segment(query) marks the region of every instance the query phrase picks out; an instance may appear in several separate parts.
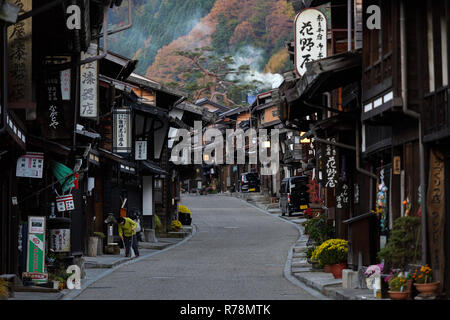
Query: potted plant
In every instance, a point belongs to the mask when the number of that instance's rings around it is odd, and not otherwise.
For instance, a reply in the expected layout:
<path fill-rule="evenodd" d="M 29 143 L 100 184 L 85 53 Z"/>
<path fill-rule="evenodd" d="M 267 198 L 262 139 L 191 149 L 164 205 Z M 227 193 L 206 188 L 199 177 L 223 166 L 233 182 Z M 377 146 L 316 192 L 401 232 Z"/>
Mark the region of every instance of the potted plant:
<path fill-rule="evenodd" d="M 55 289 L 59 289 L 60 278 L 55 274 L 51 273 L 49 273 L 48 278 L 49 281 L 52 281 L 53 287 Z"/>
<path fill-rule="evenodd" d="M 181 222 L 178 220 L 173 220 L 171 226 L 172 231 L 173 231 L 177 232 L 181 230 L 182 226 Z"/>
<path fill-rule="evenodd" d="M 433 295 L 439 287 L 440 282 L 438 281 L 433 282 L 432 270 L 427 264 L 423 266 L 418 270 L 416 269 L 413 275 L 414 286 L 416 287 L 417 291 L 423 295 L 428 296 Z"/>
<path fill-rule="evenodd" d="M 375 290 L 374 295 L 374 296 L 378 296 L 376 294 L 378 290 L 377 289 L 377 282 L 380 286 L 380 288 L 378 288 L 381 292 L 382 296 L 383 294 L 383 283 L 381 280 L 381 276 L 384 268 L 384 264 L 380 263 L 382 264 L 371 265 L 365 270 L 364 274 L 367 288 L 370 289 Z"/>
<path fill-rule="evenodd" d="M 347 266 L 348 245 L 348 241 L 341 239 L 329 239 L 316 248 L 313 253 L 312 259 L 318 261 L 321 266 L 330 265 L 330 271 L 333 275 L 336 280 L 342 278 L 342 270 L 346 268 Z"/>
<path fill-rule="evenodd" d="M 6 300 L 9 296 L 9 282 L 5 279 L 0 278 L 0 300 Z"/>
<path fill-rule="evenodd" d="M 306 248 L 305 255 L 308 262 L 308 263 L 312 263 L 312 259 L 311 261 L 312 255 L 316 247 L 314 246 L 310 246 Z"/>
<path fill-rule="evenodd" d="M 178 208 L 178 214 L 180 222 L 184 225 L 191 225 L 192 219 L 192 215 L 188 207 L 187 207 L 183 205 L 179 205 Z"/>
<path fill-rule="evenodd" d="M 396 219 L 394 222 L 394 226 L 387 244 L 385 248 L 381 249 L 378 254 L 379 259 L 384 259 L 385 265 L 389 266 L 385 269 L 397 268 L 402 270 L 406 270 L 409 263 L 413 262 L 416 260 L 418 252 L 418 245 L 417 240 L 419 239 L 420 225 L 420 218 L 411 216 L 405 216 Z"/>
<path fill-rule="evenodd" d="M 388 292 L 392 300 L 404 300 L 408 298 L 409 292 L 407 289 L 407 279 L 401 272 L 390 278 L 388 282 L 389 284 L 389 288 L 390 290 Z"/>
<path fill-rule="evenodd" d="M 314 217 L 313 212 L 311 208 L 306 208 L 308 209 L 305 209 L 303 213 L 303 217 L 307 219 L 312 219 Z"/>
<path fill-rule="evenodd" d="M 305 234 L 309 234 L 309 239 L 317 246 L 321 245 L 325 241 L 333 237 L 333 226 L 329 225 L 327 217 L 323 214 L 318 217 L 312 218 L 303 223 Z"/>

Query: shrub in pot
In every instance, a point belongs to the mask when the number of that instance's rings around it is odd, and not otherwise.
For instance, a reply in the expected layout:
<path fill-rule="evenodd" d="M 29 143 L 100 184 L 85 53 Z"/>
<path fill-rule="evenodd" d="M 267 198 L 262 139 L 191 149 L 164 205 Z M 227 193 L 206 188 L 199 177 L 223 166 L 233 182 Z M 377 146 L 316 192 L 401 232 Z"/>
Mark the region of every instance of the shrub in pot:
<path fill-rule="evenodd" d="M 386 265 L 390 267 L 385 269 L 396 268 L 405 270 L 409 264 L 416 261 L 418 253 L 418 243 L 420 228 L 420 217 L 405 216 L 396 219 L 394 222 L 394 226 L 387 244 L 385 248 L 381 249 L 377 256 L 381 259 L 384 259 Z"/>
<path fill-rule="evenodd" d="M 321 244 L 325 241 L 333 237 L 333 228 L 328 222 L 327 215 L 323 214 L 318 217 L 312 218 L 303 223 L 305 230 L 305 234 L 309 234 L 309 239 L 317 245 L 317 246 Z"/>

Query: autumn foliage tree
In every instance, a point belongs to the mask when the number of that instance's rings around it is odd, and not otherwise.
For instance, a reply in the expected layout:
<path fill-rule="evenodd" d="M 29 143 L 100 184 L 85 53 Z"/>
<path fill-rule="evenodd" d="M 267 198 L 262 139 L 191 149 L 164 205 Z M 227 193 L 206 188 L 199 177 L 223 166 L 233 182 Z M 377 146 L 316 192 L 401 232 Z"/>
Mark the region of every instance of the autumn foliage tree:
<path fill-rule="evenodd" d="M 194 100 L 205 97 L 214 102 L 224 103 L 228 107 L 236 107 L 247 103 L 242 98 L 248 92 L 255 89 L 260 82 L 256 80 L 250 82 L 241 80 L 250 73 L 250 67 L 247 65 L 236 66 L 232 56 L 216 55 L 212 47 L 203 47 L 188 51 L 177 51 L 173 54 L 185 58 L 188 63 L 177 69 L 184 83 L 182 88 L 190 94 L 190 98 Z M 179 86 L 180 82 L 172 82 L 167 85 Z"/>

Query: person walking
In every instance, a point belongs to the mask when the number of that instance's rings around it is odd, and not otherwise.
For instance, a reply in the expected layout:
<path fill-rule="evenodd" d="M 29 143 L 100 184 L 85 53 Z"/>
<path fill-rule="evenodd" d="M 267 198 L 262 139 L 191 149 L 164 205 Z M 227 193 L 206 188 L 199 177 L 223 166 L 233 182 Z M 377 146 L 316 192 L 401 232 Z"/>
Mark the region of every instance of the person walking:
<path fill-rule="evenodd" d="M 137 240 L 136 233 L 137 223 L 131 219 L 126 217 L 119 217 L 117 220 L 118 225 L 118 229 L 119 235 L 123 242 L 125 247 L 125 256 L 129 258 L 131 254 L 130 251 L 130 246 L 132 247 L 135 255 L 135 257 L 139 257 L 139 253 Z"/>

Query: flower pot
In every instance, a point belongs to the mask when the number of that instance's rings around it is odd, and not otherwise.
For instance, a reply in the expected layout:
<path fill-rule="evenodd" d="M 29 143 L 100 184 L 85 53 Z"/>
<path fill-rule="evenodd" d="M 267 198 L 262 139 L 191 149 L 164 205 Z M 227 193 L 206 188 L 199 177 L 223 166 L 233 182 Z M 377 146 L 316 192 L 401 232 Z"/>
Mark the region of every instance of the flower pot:
<path fill-rule="evenodd" d="M 415 288 L 416 286 L 417 291 L 426 296 L 433 295 L 439 287 L 440 282 L 438 280 L 437 282 L 429 283 L 424 283 L 422 284 L 418 283 L 414 283 Z"/>
<path fill-rule="evenodd" d="M 312 265 L 312 269 L 316 270 L 320 270 L 321 268 L 319 263 L 318 262 L 314 262 L 313 260 Z"/>
<path fill-rule="evenodd" d="M 328 273 L 332 273 L 332 270 L 331 265 L 326 264 L 325 266 L 324 264 L 324 271 Z"/>
<path fill-rule="evenodd" d="M 58 289 L 59 287 L 59 285 L 60 281 L 58 281 L 54 280 L 53 283 L 53 289 Z"/>
<path fill-rule="evenodd" d="M 97 237 L 98 239 L 97 251 L 97 255 L 102 255 L 103 253 L 103 239 L 99 237 Z"/>
<path fill-rule="evenodd" d="M 412 289 L 413 281 L 412 279 L 408 279 L 407 281 L 407 285 L 408 299 L 411 299 L 412 293 L 411 295 Z"/>
<path fill-rule="evenodd" d="M 333 275 L 335 279 L 341 279 L 342 277 L 342 271 L 347 268 L 347 263 L 345 262 L 346 263 L 335 264 L 331 265 L 331 272 Z"/>
<path fill-rule="evenodd" d="M 97 256 L 98 244 L 98 237 L 89 237 L 88 250 L 88 256 L 91 257 L 95 257 Z"/>
<path fill-rule="evenodd" d="M 402 291 L 404 292 L 396 291 L 388 291 L 389 295 L 392 300 L 404 300 L 408 299 L 409 293 L 408 291 Z"/>

